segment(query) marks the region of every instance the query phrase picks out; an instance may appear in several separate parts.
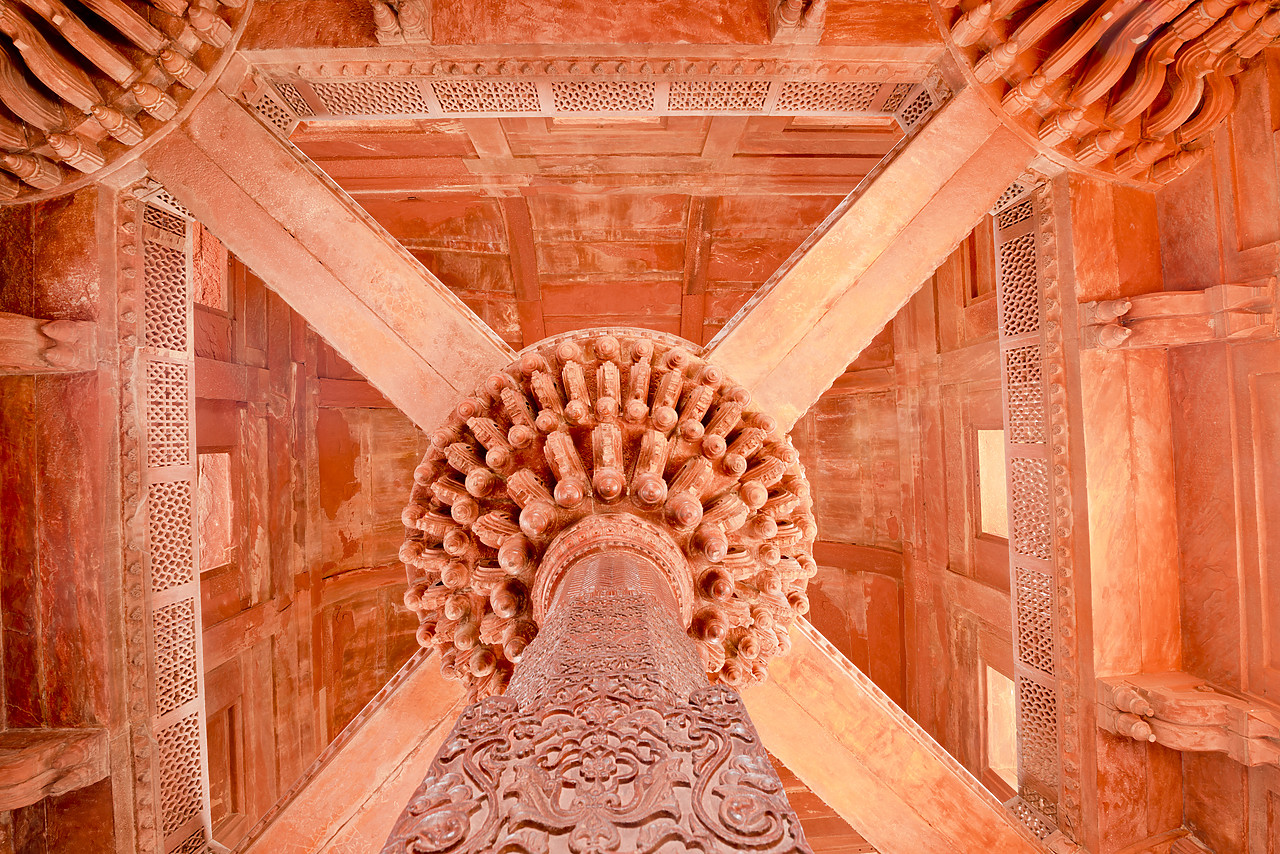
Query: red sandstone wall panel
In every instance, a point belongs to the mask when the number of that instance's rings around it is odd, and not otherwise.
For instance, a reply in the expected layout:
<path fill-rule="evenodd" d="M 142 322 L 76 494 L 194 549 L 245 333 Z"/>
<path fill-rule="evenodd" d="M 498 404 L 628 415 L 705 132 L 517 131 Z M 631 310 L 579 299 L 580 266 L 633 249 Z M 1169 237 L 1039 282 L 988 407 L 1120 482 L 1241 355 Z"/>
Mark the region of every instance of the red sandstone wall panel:
<path fill-rule="evenodd" d="M 0 689 L 0 727 L 107 727 L 119 733 L 122 686 L 109 630 L 114 607 L 111 584 L 120 563 L 112 559 L 107 485 L 111 475 L 108 453 L 115 431 L 114 372 L 109 365 L 99 371 L 45 377 L 11 376 L 0 378 L 0 570 L 0 654 L 3 658 L 3 685 Z M 44 204 L 6 210 L 0 218 L 0 309 L 47 319 L 95 320 L 103 313 L 97 220 L 99 197 L 92 191 Z M 12 832 L 17 848 L 58 854 L 82 850 L 108 850 L 115 845 L 110 777 L 75 791 L 26 806 L 0 820 L 0 837 Z M 105 412 L 109 430 L 101 428 Z"/>
<path fill-rule="evenodd" d="M 1265 66 L 1259 66 L 1237 77 L 1237 108 L 1229 120 L 1227 133 L 1230 147 L 1232 176 L 1237 192 L 1232 194 L 1236 219 L 1236 249 L 1242 251 L 1273 243 L 1280 239 L 1280 221 L 1275 214 L 1280 207 L 1280 177 L 1277 173 L 1274 133 L 1277 117 L 1271 116 L 1272 100 Z"/>
<path fill-rule="evenodd" d="M 1074 275 L 1079 302 L 1110 299 L 1163 290 L 1156 201 L 1153 193 L 1080 177 L 1070 182 L 1072 235 L 1075 260 Z"/>
<path fill-rule="evenodd" d="M 35 297 L 33 279 L 32 239 L 33 217 L 38 206 L 32 205 L 8 206 L 0 208 L 0 271 L 4 285 L 0 290 L 0 310 L 34 317 L 34 305 Z"/>
<path fill-rule="evenodd" d="M 902 547 L 898 537 L 901 502 L 897 436 L 897 418 L 895 393 L 889 391 L 864 394 L 825 395 L 806 417 L 809 422 L 795 439 L 816 497 L 820 496 L 816 509 L 820 539 L 897 549 Z"/>
<path fill-rule="evenodd" d="M 1245 807 L 1248 802 L 1247 769 L 1222 754 L 1212 753 L 1187 753 L 1183 758 L 1185 805 L 1185 818 L 1188 827 L 1213 850 L 1219 852 L 1249 851 L 1248 834 L 1249 810 Z"/>
<path fill-rule="evenodd" d="M 39 670 L 41 634 L 39 602 L 37 545 L 38 529 L 37 499 L 35 378 L 29 377 L 0 377 L 0 400 L 3 404 L 3 415 L 0 419 L 0 506 L 4 506 L 5 524 L 0 527 L 0 618 L 3 622 L 4 684 L 5 720 L 10 727 L 38 727 L 44 723 L 41 677 Z"/>
<path fill-rule="evenodd" d="M 41 662 L 46 712 L 42 725 L 57 727 L 106 723 L 112 720 L 113 691 L 108 637 L 103 545 L 99 536 L 84 536 L 85 532 L 100 530 L 103 523 L 103 480 L 105 475 L 98 424 L 98 380 L 96 372 L 35 380 L 36 424 L 41 428 L 36 450 L 38 521 L 38 578 L 41 615 L 39 621 L 45 641 Z"/>
<path fill-rule="evenodd" d="M 1223 282 L 1222 257 L 1218 229 L 1219 213 L 1214 159 L 1208 157 L 1180 179 L 1157 193 L 1157 205 L 1164 286 L 1165 290 L 1182 290 L 1199 289 Z"/>
<path fill-rule="evenodd" d="M 91 189 L 86 191 L 41 203 L 35 207 L 39 225 L 33 232 L 32 253 L 33 276 L 36 286 L 32 316 L 76 320 L 93 320 L 99 315 L 101 273 L 97 226 L 98 194 Z"/>
<path fill-rule="evenodd" d="M 1227 344 L 1209 344 L 1175 349 L 1170 356 L 1173 442 L 1179 451 L 1175 459 L 1179 548 L 1181 557 L 1182 635 L 1184 669 L 1236 690 L 1242 688 L 1239 584 L 1236 530 L 1237 514 L 1233 466 L 1223 464 L 1234 459 Z"/>
<path fill-rule="evenodd" d="M 823 38 L 823 44 L 932 45 L 941 43 L 941 37 L 926 0 L 832 0 L 828 6 Z"/>
<path fill-rule="evenodd" d="M 403 533 L 398 514 L 425 446 L 422 435 L 258 281 L 236 264 L 231 271 L 232 361 L 202 360 L 197 371 L 198 429 L 202 450 L 231 450 L 234 522 L 239 534 L 233 563 L 202 575 L 211 728 L 211 778 L 223 842 L 234 843 L 291 784 L 323 747 L 414 650 L 414 620 L 400 600 L 405 576 L 396 556 Z M 325 383 L 343 383 L 342 395 L 325 397 Z"/>
<path fill-rule="evenodd" d="M 692 5 L 676 0 L 646 0 L 625 4 L 588 3 L 583 0 L 557 0 L 553 2 L 531 2 L 527 0 L 449 0 L 432 4 L 432 41 L 443 44 L 593 44 L 608 43 L 631 44 L 651 42 L 701 44 L 767 44 L 767 8 L 763 0 L 741 3 L 719 0 Z"/>

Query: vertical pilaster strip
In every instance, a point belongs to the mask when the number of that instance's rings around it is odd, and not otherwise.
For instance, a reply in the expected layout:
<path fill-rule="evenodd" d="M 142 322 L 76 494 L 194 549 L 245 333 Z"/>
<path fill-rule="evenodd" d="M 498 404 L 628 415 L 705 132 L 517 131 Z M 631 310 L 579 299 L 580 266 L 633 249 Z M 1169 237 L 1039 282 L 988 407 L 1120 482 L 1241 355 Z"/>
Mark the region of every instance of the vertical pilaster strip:
<path fill-rule="evenodd" d="M 156 188 L 137 190 L 121 212 L 120 336 L 122 372 L 122 490 L 126 583 L 126 633 L 135 793 L 135 821 L 138 851 L 189 854 L 208 850 L 210 831 L 207 760 L 204 738 L 203 674 L 196 519 L 196 462 L 194 433 L 192 271 L 192 220 Z"/>
<path fill-rule="evenodd" d="M 1018 742 L 1019 794 L 1009 806 L 1042 839 L 1059 832 L 1074 839 L 1081 829 L 1081 671 L 1075 593 L 1070 431 L 1068 427 L 1061 295 L 1059 291 L 1057 227 L 1051 183 L 1013 185 L 994 208 L 997 267 L 997 301 L 1009 516 L 1009 545 L 1014 637 Z"/>
<path fill-rule="evenodd" d="M 1070 264 L 1070 206 L 1065 175 L 1040 184 L 1035 190 L 1038 222 L 1038 264 L 1042 295 L 1043 325 L 1043 373 L 1046 378 L 1053 510 L 1054 567 L 1061 732 L 1059 746 L 1062 783 L 1058 812 L 1058 829 L 1076 843 L 1094 845 L 1095 841 L 1082 838 L 1087 828 L 1096 828 L 1096 806 L 1085 801 L 1096 796 L 1096 786 L 1083 783 L 1096 777 L 1093 735 L 1095 731 L 1091 622 L 1088 616 L 1089 591 L 1087 502 L 1084 477 L 1075 474 L 1082 470 L 1084 455 L 1083 428 L 1076 402 L 1081 400 L 1076 304 L 1073 292 L 1062 293 L 1062 266 Z"/>

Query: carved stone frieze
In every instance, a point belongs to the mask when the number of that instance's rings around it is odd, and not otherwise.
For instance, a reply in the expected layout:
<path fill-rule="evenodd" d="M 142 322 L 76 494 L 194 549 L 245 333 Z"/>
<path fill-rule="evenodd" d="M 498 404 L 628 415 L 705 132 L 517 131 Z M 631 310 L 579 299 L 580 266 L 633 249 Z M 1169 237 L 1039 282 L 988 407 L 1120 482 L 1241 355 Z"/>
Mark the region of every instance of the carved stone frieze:
<path fill-rule="evenodd" d="M 984 87 L 1012 124 L 1059 162 L 1135 182 L 1164 183 L 1188 170 L 1204 156 L 1208 137 L 1234 107 L 1235 77 L 1280 36 L 1280 12 L 1269 3 L 1222 0 L 935 0 L 939 21 L 953 50 L 977 85 Z"/>
<path fill-rule="evenodd" d="M 678 59 L 587 56 L 573 58 L 531 57 L 526 59 L 363 61 L 350 60 L 288 65 L 265 63 L 245 83 L 242 96 L 264 119 L 287 135 L 297 121 L 350 120 L 354 118 L 616 115 L 657 116 L 740 114 L 751 115 L 873 115 L 893 118 L 907 131 L 938 109 L 951 93 L 931 68 L 859 62 L 789 62 L 772 58 Z"/>
<path fill-rule="evenodd" d="M 467 681 L 477 697 L 500 692 L 538 630 L 564 567 L 595 552 L 623 546 L 643 552 L 678 593 L 677 610 L 712 681 L 741 686 L 765 676 L 768 659 L 789 647 L 788 628 L 808 607 L 805 585 L 817 569 L 810 552 L 816 532 L 808 486 L 794 449 L 769 416 L 751 408 L 748 393 L 698 356 L 696 346 L 675 337 L 634 330 L 604 329 L 555 337 L 525 350 L 516 363 L 485 381 L 432 436 L 432 447 L 415 473 L 413 497 L 402 517 L 410 532 L 401 552 L 411 577 L 405 603 L 420 616 L 419 642 L 440 649 L 444 674 Z"/>

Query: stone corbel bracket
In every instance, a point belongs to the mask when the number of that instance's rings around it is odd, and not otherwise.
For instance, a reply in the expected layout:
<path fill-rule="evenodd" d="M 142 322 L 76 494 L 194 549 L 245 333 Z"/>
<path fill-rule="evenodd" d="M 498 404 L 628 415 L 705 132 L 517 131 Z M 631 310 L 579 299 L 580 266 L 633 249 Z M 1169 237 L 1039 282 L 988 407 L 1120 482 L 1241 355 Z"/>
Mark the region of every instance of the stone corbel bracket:
<path fill-rule="evenodd" d="M 7 811 L 34 804 L 51 795 L 59 795 L 88 786 L 104 778 L 110 772 L 107 731 L 103 729 L 12 729 L 0 732 L 0 811 Z"/>
<path fill-rule="evenodd" d="M 1160 292 L 1119 299 L 1083 303 L 1081 307 L 1081 345 L 1086 348 L 1133 349 L 1180 346 L 1218 340 L 1232 340 L 1271 337 L 1276 334 L 1275 293 L 1275 278 L 1265 285 L 1224 284 L 1197 291 L 1178 291 Z"/>
<path fill-rule="evenodd" d="M 377 41 L 382 45 L 413 44 L 431 44 L 431 9 L 430 0 L 371 0 L 376 29 Z"/>
<path fill-rule="evenodd" d="M 19 375 L 78 372 L 95 370 L 97 357 L 96 336 L 96 324 L 88 321 L 42 320 L 22 315 L 0 312 L 0 375 Z"/>
<path fill-rule="evenodd" d="M 1153 742 L 1181 752 L 1220 752 L 1248 767 L 1266 765 L 1280 766 L 1280 712 L 1219 691 L 1204 680 L 1188 674 L 1174 672 L 1099 679 L 1098 725 L 1107 731 L 1137 740 Z"/>
<path fill-rule="evenodd" d="M 819 44 L 823 33 L 828 0 L 779 0 L 771 5 L 769 20 L 770 36 L 774 44 Z"/>

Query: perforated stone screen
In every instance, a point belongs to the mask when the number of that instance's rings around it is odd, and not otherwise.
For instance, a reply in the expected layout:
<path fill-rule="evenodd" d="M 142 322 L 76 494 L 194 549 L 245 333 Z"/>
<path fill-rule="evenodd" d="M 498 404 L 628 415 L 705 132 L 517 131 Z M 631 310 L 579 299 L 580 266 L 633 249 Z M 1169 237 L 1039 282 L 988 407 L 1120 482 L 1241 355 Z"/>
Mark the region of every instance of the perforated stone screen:
<path fill-rule="evenodd" d="M 1062 590 L 1071 591 L 1071 513 L 1069 503 L 1071 470 L 1062 378 L 1062 322 L 1045 319 L 1048 311 L 1060 312 L 1061 299 L 1047 292 L 1056 286 L 1056 239 L 1047 209 L 1048 187 L 1019 182 L 1010 187 L 993 210 L 997 266 L 997 305 L 1005 428 L 1010 443 L 1006 474 L 1009 499 L 1010 555 L 1018 728 L 1018 796 L 1009 805 L 1040 838 L 1075 827 L 1080 813 L 1079 709 L 1072 705 L 1080 695 L 1076 647 L 1071 645 L 1075 617 L 1071 599 L 1063 599 Z M 1064 715 L 1076 724 L 1064 726 Z"/>
<path fill-rule="evenodd" d="M 193 257 L 193 224 L 178 201 L 153 184 L 134 193 L 145 201 L 123 207 L 137 217 L 124 231 L 139 251 L 122 257 L 140 256 L 142 276 L 128 268 L 120 277 L 122 302 L 142 305 L 141 324 L 121 312 L 122 369 L 127 379 L 122 392 L 122 485 L 125 519 L 141 518 L 142 524 L 125 526 L 126 586 L 130 600 L 125 634 L 131 651 L 129 684 L 135 793 L 135 834 L 138 851 L 206 852 L 209 836 L 206 761 L 201 737 L 203 713 L 198 580 L 193 407 L 194 352 L 191 346 Z"/>

